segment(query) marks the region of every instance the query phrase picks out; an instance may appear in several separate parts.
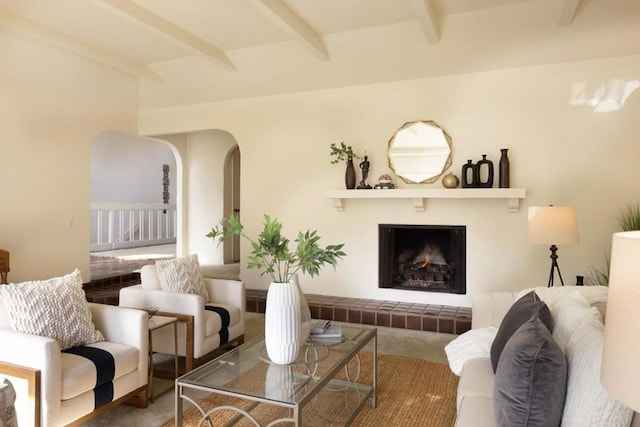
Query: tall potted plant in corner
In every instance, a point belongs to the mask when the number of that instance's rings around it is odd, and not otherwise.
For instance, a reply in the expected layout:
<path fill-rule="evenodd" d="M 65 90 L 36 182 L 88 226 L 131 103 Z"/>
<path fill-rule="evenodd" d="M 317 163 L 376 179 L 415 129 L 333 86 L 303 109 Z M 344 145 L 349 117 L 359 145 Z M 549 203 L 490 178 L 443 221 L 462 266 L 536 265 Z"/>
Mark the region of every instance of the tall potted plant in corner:
<path fill-rule="evenodd" d="M 221 242 L 233 235 L 242 236 L 250 242 L 252 248 L 247 267 L 259 269 L 262 276 L 268 274 L 272 281 L 268 289 L 265 316 L 265 340 L 268 357 L 276 364 L 288 364 L 295 361 L 300 346 L 308 335 L 308 324 L 305 334 L 301 333 L 301 305 L 303 297 L 296 278 L 298 272 L 306 273 L 313 277 L 319 274 L 320 268 L 327 264 L 335 267 L 339 259 L 346 255 L 342 250 L 343 244 L 329 245 L 324 248 L 320 246 L 317 231 L 298 232 L 295 249 L 290 249 L 290 240 L 282 235 L 282 224 L 265 213 L 262 231 L 255 240 L 244 234 L 244 229 L 237 216 L 224 217 L 206 236 Z"/>
<path fill-rule="evenodd" d="M 356 177 L 355 168 L 353 162 L 353 158 L 361 158 L 353 150 L 351 146 L 348 146 L 342 141 L 339 146 L 333 143 L 329 146 L 331 150 L 330 154 L 335 157 L 330 163 L 335 164 L 341 162 L 346 162 L 345 183 L 347 189 L 355 189 L 356 183 Z"/>

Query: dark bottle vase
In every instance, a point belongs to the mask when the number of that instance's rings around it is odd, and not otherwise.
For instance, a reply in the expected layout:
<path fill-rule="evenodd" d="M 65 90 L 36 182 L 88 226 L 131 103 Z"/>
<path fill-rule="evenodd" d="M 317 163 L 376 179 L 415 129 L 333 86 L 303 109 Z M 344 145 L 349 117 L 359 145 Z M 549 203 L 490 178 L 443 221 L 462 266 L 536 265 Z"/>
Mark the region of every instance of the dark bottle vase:
<path fill-rule="evenodd" d="M 353 159 L 349 158 L 347 161 L 347 165 L 345 175 L 345 181 L 346 189 L 354 189 L 356 185 L 356 175 L 355 168 L 353 163 Z"/>
<path fill-rule="evenodd" d="M 472 160 L 468 160 L 467 163 L 462 166 L 462 170 L 461 175 L 462 179 L 461 184 L 462 188 L 474 188 L 476 185 L 476 165 L 472 163 Z"/>
<path fill-rule="evenodd" d="M 492 161 L 487 159 L 486 155 L 482 155 L 482 160 L 478 161 L 476 165 L 475 172 L 475 186 L 478 188 L 492 188 L 493 184 L 494 176 L 494 169 Z M 484 170 L 486 170 L 486 179 L 484 182 L 482 179 Z"/>
<path fill-rule="evenodd" d="M 499 163 L 499 188 L 510 188 L 510 165 L 508 155 L 508 149 L 501 149 L 501 157 Z"/>

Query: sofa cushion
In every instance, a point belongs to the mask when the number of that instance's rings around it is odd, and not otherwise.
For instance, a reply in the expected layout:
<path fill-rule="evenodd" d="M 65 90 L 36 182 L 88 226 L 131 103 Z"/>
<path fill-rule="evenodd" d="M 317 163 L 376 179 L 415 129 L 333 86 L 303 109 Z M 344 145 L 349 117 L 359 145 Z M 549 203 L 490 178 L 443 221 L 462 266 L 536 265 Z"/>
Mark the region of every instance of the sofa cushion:
<path fill-rule="evenodd" d="M 544 323 L 548 330 L 553 331 L 553 320 L 549 308 L 537 295 L 535 291 L 531 291 L 514 302 L 514 303 L 508 311 L 502 321 L 491 346 L 490 354 L 492 366 L 495 373 L 504 347 L 507 342 L 519 327 L 531 318 L 534 314 L 538 315 L 539 319 Z"/>
<path fill-rule="evenodd" d="M 632 411 L 611 397 L 602 386 L 600 382 L 600 374 L 604 335 L 604 324 L 593 317 L 586 317 L 578 326 L 567 342 L 566 355 L 569 368 L 566 399 L 563 416 L 562 427 L 614 427 L 630 426 L 632 415 Z"/>
<path fill-rule="evenodd" d="M 112 342 L 105 341 L 85 346 L 83 348 L 103 350 L 111 358 L 106 365 L 112 364 L 114 369 L 110 366 L 98 367 L 91 359 L 76 353 L 69 352 L 77 349 L 70 349 L 66 352 L 61 352 L 61 399 L 65 400 L 73 398 L 85 392 L 105 384 L 136 370 L 138 366 L 138 350 L 134 347 Z"/>
<path fill-rule="evenodd" d="M 586 317 L 590 317 L 602 323 L 602 317 L 598 308 L 592 307 L 587 299 L 578 290 L 565 295 L 557 300 L 550 308 L 554 322 L 553 336 L 556 341 L 564 351 L 569 339 Z"/>
<path fill-rule="evenodd" d="M 141 281 L 142 288 L 146 290 L 161 290 L 162 288 L 159 280 L 157 268 L 154 264 L 150 264 L 142 267 L 140 271 Z"/>
<path fill-rule="evenodd" d="M 6 286 L 0 286 L 0 297 L 3 301 L 13 330 L 29 334 L 44 336 L 58 341 L 61 349 L 65 349 L 104 340 L 102 333 L 95 328 L 83 288 L 80 271 L 76 269 L 72 273 L 62 276 L 40 281 L 23 282 Z"/>
<path fill-rule="evenodd" d="M 567 365 L 563 352 L 553 338 L 551 333 L 536 313 L 522 325 L 511 337 L 506 344 L 500 358 L 495 376 L 494 397 L 494 411 L 497 426 L 508 427 L 548 427 L 559 426 L 562 417 L 567 377 Z"/>
<path fill-rule="evenodd" d="M 516 300 L 534 290 L 539 297 L 551 308 L 559 299 L 570 293 L 577 291 L 585 297 L 591 306 L 598 308 L 603 319 L 606 317 L 606 304 L 608 296 L 608 286 L 566 286 L 538 287 L 525 289 L 516 294 Z"/>
<path fill-rule="evenodd" d="M 160 284 L 163 290 L 171 292 L 195 294 L 201 296 L 205 302 L 209 302 L 209 296 L 201 274 L 197 254 L 194 254 L 186 257 L 157 261 L 155 265 L 157 270 Z"/>

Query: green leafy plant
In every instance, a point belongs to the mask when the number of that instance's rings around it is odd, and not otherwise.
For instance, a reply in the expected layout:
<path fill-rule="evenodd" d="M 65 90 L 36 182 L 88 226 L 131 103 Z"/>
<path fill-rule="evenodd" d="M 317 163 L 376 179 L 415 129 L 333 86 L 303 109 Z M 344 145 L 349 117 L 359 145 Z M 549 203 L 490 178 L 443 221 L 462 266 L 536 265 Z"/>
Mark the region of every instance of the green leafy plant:
<path fill-rule="evenodd" d="M 605 253 L 605 260 L 604 267 L 598 268 L 592 266 L 590 269 L 590 279 L 594 285 L 604 286 L 608 286 L 609 281 L 610 259 L 610 255 L 607 253 Z"/>
<path fill-rule="evenodd" d="M 622 212 L 617 219 L 619 224 L 623 231 L 627 231 L 640 230 L 640 204 L 636 203 L 637 204 L 628 204 Z"/>
<path fill-rule="evenodd" d="M 360 156 L 356 154 L 353 150 L 351 146 L 347 146 L 344 142 L 341 142 L 339 146 L 332 142 L 330 146 L 331 151 L 330 154 L 335 157 L 330 163 L 335 164 L 341 162 L 345 162 L 354 158 L 360 158 Z"/>
<path fill-rule="evenodd" d="M 218 245 L 231 236 L 236 235 L 246 238 L 252 244 L 252 249 L 247 267 L 261 269 L 261 276 L 267 274 L 271 277 L 273 282 L 284 283 L 289 281 L 293 275 L 300 271 L 308 274 L 312 277 L 319 274 L 320 268 L 326 264 L 336 266 L 339 259 L 346 255 L 342 250 L 344 244 L 334 245 L 329 245 L 323 248 L 319 244 L 320 236 L 314 231 L 299 232 L 295 240 L 296 246 L 294 251 L 290 247 L 290 240 L 282 235 L 282 224 L 276 219 L 272 220 L 270 216 L 265 214 L 263 228 L 255 241 L 244 233 L 244 228 L 236 215 L 223 219 L 205 236 L 218 241 Z"/>
<path fill-rule="evenodd" d="M 628 204 L 617 218 L 618 224 L 623 231 L 629 231 L 640 230 L 640 203 Z M 590 269 L 590 279 L 595 285 L 608 286 L 609 281 L 610 259 L 610 254 L 605 253 L 605 260 L 604 267 L 600 268 L 592 267 Z"/>

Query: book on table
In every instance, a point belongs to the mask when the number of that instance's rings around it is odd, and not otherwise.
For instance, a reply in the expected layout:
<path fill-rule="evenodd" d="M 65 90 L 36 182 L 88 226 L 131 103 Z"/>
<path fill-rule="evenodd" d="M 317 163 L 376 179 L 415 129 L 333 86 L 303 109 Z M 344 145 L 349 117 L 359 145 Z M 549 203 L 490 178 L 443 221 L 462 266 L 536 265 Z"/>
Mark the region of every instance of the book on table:
<path fill-rule="evenodd" d="M 342 329 L 340 324 L 336 324 L 329 321 L 317 321 L 312 324 L 309 336 L 311 338 L 342 338 Z"/>

